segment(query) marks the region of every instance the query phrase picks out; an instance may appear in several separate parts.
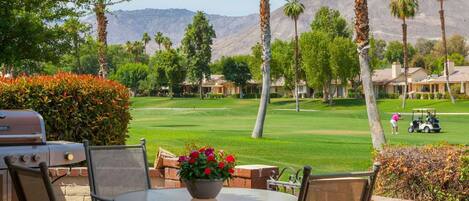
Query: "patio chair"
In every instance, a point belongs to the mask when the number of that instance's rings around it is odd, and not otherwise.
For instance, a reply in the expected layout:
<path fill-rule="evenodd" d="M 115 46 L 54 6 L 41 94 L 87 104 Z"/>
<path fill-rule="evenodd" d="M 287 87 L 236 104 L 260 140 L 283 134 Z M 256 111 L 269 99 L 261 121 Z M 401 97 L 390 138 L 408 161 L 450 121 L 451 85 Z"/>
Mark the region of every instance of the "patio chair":
<path fill-rule="evenodd" d="M 267 190 L 269 190 L 287 193 L 297 196 L 301 187 L 301 183 L 303 174 L 301 173 L 303 169 L 300 169 L 296 170 L 293 168 L 289 167 L 285 167 L 279 172 L 273 170 L 270 177 L 267 181 Z M 282 176 L 289 174 L 288 179 L 287 181 L 281 180 Z"/>
<path fill-rule="evenodd" d="M 88 167 L 88 174 L 90 186 L 90 193 L 93 201 L 108 201 L 112 200 L 118 195 L 129 192 L 146 190 L 151 188 L 146 152 L 145 140 L 143 138 L 140 145 L 135 145 L 127 146 L 123 145 L 105 146 L 90 146 L 88 141 L 85 141 L 84 144 Z"/>
<path fill-rule="evenodd" d="M 9 171 L 11 175 L 12 182 L 14 186 L 18 200 L 19 201 L 56 201 L 56 199 L 48 173 L 48 168 L 46 162 L 41 162 L 39 165 L 39 169 L 35 169 L 16 165 L 12 164 L 12 159 L 9 157 L 5 157 L 4 159 Z"/>
<path fill-rule="evenodd" d="M 373 166 L 373 170 L 368 172 L 359 172 L 323 175 L 311 175 L 311 167 L 307 165 L 304 169 L 304 175 L 302 181 L 300 192 L 298 200 L 301 201 L 370 201 L 377 174 L 380 167 L 380 163 L 375 163 Z"/>

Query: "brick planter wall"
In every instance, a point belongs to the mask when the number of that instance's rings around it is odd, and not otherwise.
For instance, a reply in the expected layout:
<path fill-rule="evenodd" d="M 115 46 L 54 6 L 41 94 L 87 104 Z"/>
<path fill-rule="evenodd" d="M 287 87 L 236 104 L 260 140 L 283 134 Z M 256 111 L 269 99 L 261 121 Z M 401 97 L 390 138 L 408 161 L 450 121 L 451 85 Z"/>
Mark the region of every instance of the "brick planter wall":
<path fill-rule="evenodd" d="M 54 187 L 59 201 L 90 201 L 89 194 L 88 175 L 87 168 L 83 167 L 73 168 L 69 173 L 70 174 L 54 183 Z M 235 167 L 234 179 L 225 182 L 225 186 L 231 187 L 248 188 L 265 189 L 267 180 L 273 171 L 278 172 L 278 167 L 263 165 L 244 165 Z M 177 174 L 178 168 L 177 163 L 177 159 L 173 158 L 164 158 L 160 161 L 163 163 L 149 169 L 150 176 L 153 188 L 177 188 L 184 187 L 183 183 L 180 182 Z M 54 178 L 61 175 L 65 174 L 70 170 L 67 168 L 51 168 L 50 173 Z"/>

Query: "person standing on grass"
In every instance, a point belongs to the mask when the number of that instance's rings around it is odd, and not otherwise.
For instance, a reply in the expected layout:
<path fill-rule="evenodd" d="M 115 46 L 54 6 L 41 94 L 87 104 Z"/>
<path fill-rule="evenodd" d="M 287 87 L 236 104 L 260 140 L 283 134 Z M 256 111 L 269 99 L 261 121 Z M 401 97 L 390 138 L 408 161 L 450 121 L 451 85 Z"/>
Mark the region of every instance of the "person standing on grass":
<path fill-rule="evenodd" d="M 398 134 L 399 130 L 398 132 L 398 122 L 401 118 L 400 119 L 401 115 L 400 113 L 394 113 L 391 118 L 390 122 L 392 127 L 392 134 Z"/>

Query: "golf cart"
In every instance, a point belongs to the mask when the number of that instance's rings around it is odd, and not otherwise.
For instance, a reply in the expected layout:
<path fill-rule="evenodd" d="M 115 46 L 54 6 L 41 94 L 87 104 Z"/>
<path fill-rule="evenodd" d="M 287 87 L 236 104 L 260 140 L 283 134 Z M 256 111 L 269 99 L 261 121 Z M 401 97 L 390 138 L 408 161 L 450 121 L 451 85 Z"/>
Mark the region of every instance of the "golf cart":
<path fill-rule="evenodd" d="M 436 110 L 432 108 L 421 108 L 419 109 L 413 109 L 412 114 L 412 120 L 408 129 L 408 133 L 419 132 L 429 133 L 433 132 L 438 133 L 441 131 L 438 118 L 436 116 Z"/>

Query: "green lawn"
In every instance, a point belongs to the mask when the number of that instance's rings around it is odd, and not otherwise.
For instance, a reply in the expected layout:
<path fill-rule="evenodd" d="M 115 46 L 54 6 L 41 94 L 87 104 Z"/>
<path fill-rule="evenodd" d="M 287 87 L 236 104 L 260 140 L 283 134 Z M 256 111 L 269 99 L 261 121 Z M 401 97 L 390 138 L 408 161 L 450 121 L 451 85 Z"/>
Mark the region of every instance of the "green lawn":
<path fill-rule="evenodd" d="M 319 100 L 306 99 L 301 102 L 301 108 L 311 110 L 298 113 L 279 109 L 294 109 L 294 101 L 290 99 L 272 99 L 267 116 L 264 135 L 264 139 L 251 139 L 250 136 L 257 113 L 258 100 L 219 99 L 215 100 L 151 98 L 133 98 L 132 103 L 132 117 L 128 144 L 137 143 L 140 138 L 147 138 L 149 159 L 152 164 L 159 146 L 179 154 L 184 152 L 186 144 L 210 145 L 235 154 L 240 164 L 265 164 L 298 168 L 308 164 L 312 166 L 314 172 L 352 171 L 367 169 L 371 164 L 372 150 L 365 107 L 363 101 L 344 99 L 336 101 L 334 106 L 323 105 Z M 392 144 L 432 144 L 444 142 L 456 144 L 469 144 L 469 115 L 442 115 L 440 118 L 443 134 L 417 134 L 409 135 L 406 131 L 410 116 L 404 116 L 404 120 L 399 122 L 401 130 L 399 135 L 387 135 L 388 142 Z M 439 112 L 469 112 L 469 101 L 459 101 L 456 106 L 447 101 L 421 100 L 417 101 L 408 101 L 408 108 L 421 107 L 430 107 L 437 108 Z M 390 131 L 389 119 L 392 112 L 409 112 L 400 110 L 400 100 L 383 100 L 379 102 L 384 127 L 386 132 Z M 165 110 L 160 108 L 185 108 L 187 109 Z"/>

